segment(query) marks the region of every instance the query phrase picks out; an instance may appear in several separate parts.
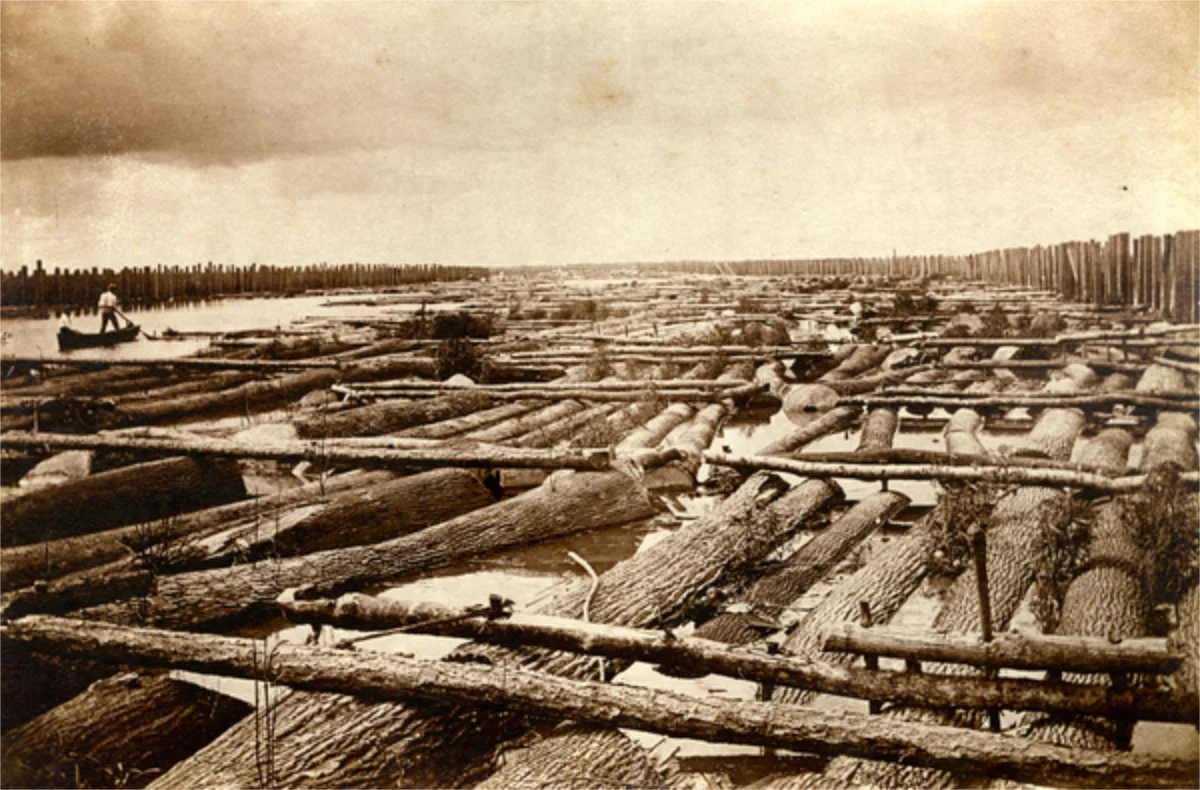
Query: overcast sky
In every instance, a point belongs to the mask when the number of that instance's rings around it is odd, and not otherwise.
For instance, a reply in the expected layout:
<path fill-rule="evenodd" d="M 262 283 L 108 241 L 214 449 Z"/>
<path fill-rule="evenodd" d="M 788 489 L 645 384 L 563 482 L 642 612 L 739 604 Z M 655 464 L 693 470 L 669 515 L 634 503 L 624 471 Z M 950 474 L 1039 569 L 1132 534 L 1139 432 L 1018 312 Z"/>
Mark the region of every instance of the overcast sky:
<path fill-rule="evenodd" d="M 437 2 L 2 3 L 1 261 L 8 270 L 42 257 L 48 266 L 375 261 L 492 264 L 802 257 L 960 251 L 1195 228 L 1200 214 L 1199 4 L 1190 2 L 444 3 Z"/>

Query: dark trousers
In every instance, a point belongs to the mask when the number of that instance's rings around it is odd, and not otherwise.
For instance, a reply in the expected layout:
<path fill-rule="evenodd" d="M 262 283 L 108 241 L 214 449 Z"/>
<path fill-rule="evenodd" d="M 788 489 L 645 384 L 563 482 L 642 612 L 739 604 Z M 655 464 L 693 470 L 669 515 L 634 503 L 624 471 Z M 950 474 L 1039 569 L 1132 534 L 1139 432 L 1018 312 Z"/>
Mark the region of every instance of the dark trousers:
<path fill-rule="evenodd" d="M 104 311 L 102 309 L 102 324 L 100 332 L 102 333 L 107 331 L 107 325 L 111 322 L 114 332 L 120 328 L 114 312 Z"/>

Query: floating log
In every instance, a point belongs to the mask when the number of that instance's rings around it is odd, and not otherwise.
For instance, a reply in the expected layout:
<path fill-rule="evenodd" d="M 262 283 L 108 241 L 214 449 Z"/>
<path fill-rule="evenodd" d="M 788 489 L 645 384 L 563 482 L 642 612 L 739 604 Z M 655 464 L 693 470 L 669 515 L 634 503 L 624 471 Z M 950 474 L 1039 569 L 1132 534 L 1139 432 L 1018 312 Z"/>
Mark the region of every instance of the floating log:
<path fill-rule="evenodd" d="M 104 576 L 118 575 L 127 570 L 134 560 L 129 547 L 135 544 L 155 545 L 154 537 L 160 532 L 163 540 L 197 540 L 218 532 L 240 519 L 267 516 L 283 509 L 321 500 L 351 487 L 366 486 L 391 478 L 390 473 L 377 470 L 366 472 L 350 472 L 263 497 L 195 511 L 173 517 L 167 524 L 143 523 L 59 540 L 0 549 L 0 589 L 9 590 L 28 586 L 39 580 L 51 580 L 89 569 L 108 565 L 99 577 L 82 582 L 89 587 Z M 51 584 L 45 592 L 54 596 L 55 585 Z M 117 567 L 108 564 L 123 560 Z"/>
<path fill-rule="evenodd" d="M 0 442 L 12 447 L 114 450 L 146 454 L 182 453 L 227 458 L 250 458 L 294 463 L 306 461 L 326 467 L 337 464 L 380 467 L 432 467 L 453 465 L 477 468 L 503 467 L 596 470 L 606 468 L 608 459 L 608 450 L 546 450 L 479 444 L 421 448 L 387 448 L 338 445 L 334 443 L 278 442 L 251 445 L 233 440 L 204 438 L 172 439 L 99 435 L 69 435 L 14 432 L 0 433 Z"/>
<path fill-rule="evenodd" d="M 849 396 L 873 391 L 880 387 L 890 386 L 901 383 L 931 367 L 927 365 L 901 368 L 889 370 L 873 375 L 856 377 L 824 382 L 823 383 L 841 396 Z"/>
<path fill-rule="evenodd" d="M 585 410 L 585 404 L 572 400 L 565 400 L 548 405 L 544 405 L 528 413 L 521 414 L 487 427 L 461 434 L 461 439 L 487 443 L 504 442 L 540 429 Z"/>
<path fill-rule="evenodd" d="M 800 425 L 762 449 L 759 454 L 765 456 L 783 455 L 794 452 L 821 437 L 840 431 L 849 430 L 862 413 L 859 409 L 838 406 L 814 419 Z"/>
<path fill-rule="evenodd" d="M 400 438 L 444 439 L 491 426 L 532 412 L 539 404 L 522 399 L 516 402 L 508 403 L 476 411 L 460 416 L 436 422 L 418 425 L 398 431 L 392 432 L 392 436 Z"/>
<path fill-rule="evenodd" d="M 682 454 L 682 459 L 659 466 L 647 474 L 646 485 L 652 490 L 694 488 L 696 481 L 695 477 L 702 463 L 702 453 L 710 445 L 728 410 L 722 403 L 712 403 L 696 412 L 690 423 L 686 424 L 678 435 L 669 437 L 663 442 L 665 451 L 676 451 Z"/>
<path fill-rule="evenodd" d="M 1062 408 L 1110 407 L 1117 405 L 1130 405 L 1164 409 L 1200 409 L 1200 397 L 1193 394 L 1186 399 L 1159 397 L 1137 393 L 1104 393 L 1069 395 L 1050 393 L 1008 394 L 998 395 L 964 392 L 952 396 L 943 394 L 895 394 L 885 391 L 876 394 L 838 397 L 838 405 L 877 406 L 922 406 L 938 408 Z"/>
<path fill-rule="evenodd" d="M 866 628 L 847 622 L 838 630 L 830 631 L 824 645 L 824 650 L 868 654 L 912 660 L 957 663 L 980 667 L 1095 673 L 1115 672 L 1169 674 L 1180 666 L 1184 656 L 1169 649 L 1166 639 L 1145 637 L 1127 639 L 1114 643 L 1103 637 L 1009 633 L 995 633 L 991 642 L 982 642 L 973 634 L 916 634 L 877 627 Z"/>
<path fill-rule="evenodd" d="M 48 365 L 126 367 L 161 367 L 198 370 L 227 370 L 278 371 L 326 368 L 338 368 L 340 363 L 337 359 L 296 360 L 262 359 L 224 359 L 209 357 L 195 357 L 120 359 L 101 357 L 93 358 L 72 356 L 51 359 L 7 357 L 0 360 L 1 365 L 18 364 L 33 367 Z"/>
<path fill-rule="evenodd" d="M 2 752 L 6 788 L 143 787 L 157 775 L 212 741 L 216 736 L 252 711 L 248 704 L 164 675 L 142 675 L 127 673 L 98 681 L 77 697 L 4 734 Z"/>
<path fill-rule="evenodd" d="M 819 377 L 820 383 L 828 383 L 851 378 L 878 366 L 888 357 L 892 350 L 889 346 L 879 345 L 862 344 L 854 347 L 852 353 L 831 370 Z"/>
<path fill-rule="evenodd" d="M 491 398 L 498 401 L 529 400 L 585 400 L 595 402 L 634 402 L 645 399 L 651 391 L 657 399 L 672 402 L 711 402 L 725 399 L 744 400 L 761 393 L 764 388 L 757 384 L 745 384 L 738 387 L 730 387 L 719 389 L 657 389 L 652 386 L 644 386 L 640 391 L 601 390 L 579 385 L 566 389 L 544 390 L 540 388 L 531 388 L 509 391 L 483 390 Z M 432 393 L 422 390 L 410 390 L 399 388 L 384 390 L 363 390 L 352 387 L 335 386 L 334 390 L 341 394 L 358 399 L 365 398 L 389 398 L 430 397 Z"/>
<path fill-rule="evenodd" d="M 50 488 L 33 490 L 5 502 L 3 523 L 0 527 L 3 546 L 9 547 L 101 531 L 128 524 L 166 518 L 176 514 L 243 498 L 246 494 L 242 478 L 235 464 L 190 458 L 171 458 L 113 469 Z M 0 442 L 8 446 L 26 446 L 15 440 L 9 445 L 9 434 L 4 434 Z M 32 434 L 37 437 L 49 437 L 45 434 Z"/>
<path fill-rule="evenodd" d="M 711 464 L 727 466 L 745 470 L 769 470 L 811 477 L 840 477 L 865 480 L 918 479 L 985 482 L 1039 486 L 1059 486 L 1115 493 L 1136 491 L 1145 485 L 1145 475 L 1135 475 L 1113 478 L 1090 472 L 1053 468 L 1002 466 L 973 467 L 949 465 L 820 463 L 754 455 L 746 456 L 707 451 L 703 458 Z M 1200 476 L 1187 472 L 1182 478 L 1186 483 L 1200 482 Z"/>
<path fill-rule="evenodd" d="M 265 410 L 293 401 L 314 390 L 328 388 L 340 379 L 339 371 L 327 368 L 286 374 L 279 377 L 260 381 L 253 381 L 222 391 L 187 395 L 163 400 L 133 401 L 119 404 L 120 421 L 125 424 L 138 424 L 155 423 L 239 410 Z"/>
<path fill-rule="evenodd" d="M 245 565 L 159 577 L 153 595 L 82 610 L 85 615 L 97 619 L 190 628 L 251 618 L 270 610 L 274 599 L 286 588 L 312 584 L 314 595 L 348 590 L 443 566 L 456 560 L 528 542 L 644 519 L 660 512 L 662 506 L 633 481 L 618 472 L 557 475 L 538 488 L 414 533 L 381 543 Z"/>
<path fill-rule="evenodd" d="M 289 519 L 285 524 L 255 524 L 222 534 L 220 542 L 212 541 L 203 547 L 205 556 L 180 564 L 189 569 L 259 561 L 274 557 L 288 557 L 394 539 L 492 504 L 496 499 L 475 475 L 463 469 L 445 468 L 397 478 L 369 486 L 344 491 L 297 520 Z"/>
<path fill-rule="evenodd" d="M 615 379 L 582 383 L 578 381 L 570 382 L 546 382 L 537 387 L 538 392 L 570 392 L 585 386 L 589 391 L 604 392 L 633 392 L 684 390 L 721 391 L 745 386 L 743 382 L 733 380 L 680 378 L 676 379 L 625 380 Z M 482 393 L 521 392 L 529 390 L 529 385 L 520 383 L 500 384 L 454 384 L 449 382 L 405 381 L 363 382 L 354 386 L 356 390 L 367 392 L 402 390 L 414 392 L 427 392 L 443 395 L 461 391 Z"/>
<path fill-rule="evenodd" d="M 1086 711 L 1101 714 L 1120 712 L 1138 719 L 1177 722 L 1192 722 L 1200 705 L 1196 698 L 1166 692 L 1118 690 L 1107 687 L 1013 679 L 990 681 L 967 677 L 950 677 L 845 668 L 788 656 L 734 649 L 728 641 L 695 636 L 681 639 L 668 632 L 590 623 L 576 619 L 521 612 L 496 611 L 487 606 L 449 607 L 438 604 L 388 600 L 356 593 L 333 600 L 295 601 L 285 593 L 278 602 L 283 615 L 292 623 L 324 625 L 363 631 L 383 631 L 401 628 L 408 632 L 463 637 L 512 648 L 535 647 L 616 659 L 682 667 L 748 680 L 855 698 L 929 705 L 1026 710 Z M 1166 656 L 1164 640 L 1157 640 L 1158 653 Z"/>
<path fill-rule="evenodd" d="M 477 790 L 540 790 L 549 786 L 582 788 L 613 787 L 641 788 L 645 790 L 664 787 L 664 778 L 651 762 L 646 752 L 630 738 L 619 730 L 570 724 L 563 724 L 530 745 L 507 750 L 503 753 L 501 767 L 485 780 L 472 786 Z M 586 753 L 589 759 L 579 760 L 580 753 Z"/>
<path fill-rule="evenodd" d="M 370 436 L 391 433 L 418 425 L 432 423 L 465 415 L 486 407 L 492 402 L 484 395 L 469 391 L 436 398 L 405 402 L 397 401 L 385 401 L 332 413 L 324 412 L 294 420 L 298 435 L 302 438 L 329 438 L 353 436 Z"/>
<path fill-rule="evenodd" d="M 872 532 L 909 504 L 909 497 L 893 492 L 878 492 L 859 502 L 793 554 L 778 568 L 757 581 L 742 598 L 743 605 L 749 605 L 752 616 L 761 619 L 763 611 L 771 619 L 785 606 L 798 599 Z M 726 611 L 700 625 L 695 636 L 734 645 L 748 644 L 761 637 L 759 630 L 749 623 L 745 615 Z"/>
<path fill-rule="evenodd" d="M 672 693 L 561 678 L 517 668 L 420 661 L 393 655 L 281 644 L 272 649 L 272 675 L 277 682 L 312 691 L 352 691 L 378 698 L 448 700 L 608 726 L 619 726 L 714 741 L 744 743 L 817 753 L 865 756 L 958 771 L 983 768 L 994 777 L 1022 781 L 1096 787 L 1117 784 L 1142 787 L 1177 787 L 1191 782 L 1200 768 L 1197 762 L 1091 750 L 1072 750 L 1014 738 L 933 725 L 889 722 L 879 718 L 850 714 L 837 714 L 713 698 L 697 698 Z M 263 671 L 250 639 L 138 629 L 35 616 L 4 626 L 3 635 L 43 650 L 102 655 L 109 660 L 202 670 L 215 674 L 257 678 Z M 277 737 L 290 723 L 279 710 L 276 721 Z M 172 786 L 172 771 L 155 783 L 162 788 Z"/>
<path fill-rule="evenodd" d="M 1083 462 L 1067 462 L 1035 457 L 976 454 L 955 454 L 940 450 L 922 450 L 906 448 L 888 448 L 873 450 L 856 451 L 801 452 L 790 455 L 793 460 L 804 462 L 825 463 L 896 464 L 953 465 L 957 466 L 1042 468 L 1081 471 L 1101 471 L 1105 474 L 1116 476 L 1125 470 L 1098 470 Z M 978 413 L 966 409 L 973 415 Z"/>

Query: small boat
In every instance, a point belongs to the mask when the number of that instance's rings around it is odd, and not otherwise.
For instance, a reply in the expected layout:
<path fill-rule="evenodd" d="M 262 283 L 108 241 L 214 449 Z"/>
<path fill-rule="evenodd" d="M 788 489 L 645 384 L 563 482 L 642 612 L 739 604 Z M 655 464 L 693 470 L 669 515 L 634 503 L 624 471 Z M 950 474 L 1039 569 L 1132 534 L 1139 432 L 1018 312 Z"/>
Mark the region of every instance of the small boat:
<path fill-rule="evenodd" d="M 125 342 L 136 340 L 140 331 L 140 325 L 132 324 L 120 329 L 99 333 L 82 333 L 68 327 L 60 327 L 58 334 L 58 342 L 60 350 L 68 350 L 109 346 Z"/>

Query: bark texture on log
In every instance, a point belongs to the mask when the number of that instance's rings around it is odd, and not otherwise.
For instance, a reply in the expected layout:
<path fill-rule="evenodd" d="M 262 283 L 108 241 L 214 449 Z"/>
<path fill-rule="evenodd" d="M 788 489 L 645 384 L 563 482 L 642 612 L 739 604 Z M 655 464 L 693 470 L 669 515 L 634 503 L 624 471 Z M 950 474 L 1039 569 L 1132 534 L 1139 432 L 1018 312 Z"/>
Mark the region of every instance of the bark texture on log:
<path fill-rule="evenodd" d="M 445 468 L 397 478 L 371 486 L 365 486 L 341 493 L 299 520 L 280 526 L 270 520 L 224 534 L 221 543 L 204 547 L 208 556 L 194 567 L 225 565 L 235 562 L 255 562 L 276 556 L 287 557 L 390 540 L 492 504 L 496 499 L 473 473 L 463 469 Z"/>
<path fill-rule="evenodd" d="M 421 424 L 432 423 L 465 415 L 484 408 L 491 403 L 490 397 L 470 392 L 458 392 L 443 397 L 405 401 L 383 401 L 334 413 L 323 413 L 295 420 L 297 432 L 301 438 L 326 438 L 380 435 L 402 430 Z"/>
<path fill-rule="evenodd" d="M 713 741 L 757 744 L 820 754 L 866 755 L 950 771 L 983 766 L 1000 778 L 1099 787 L 1114 784 L 1145 787 L 1177 787 L 1191 780 L 1200 766 L 1196 761 L 1063 748 L 1014 738 L 932 725 L 890 722 L 880 717 L 793 709 L 750 702 L 695 697 L 628 686 L 584 682 L 511 667 L 470 666 L 448 661 L 431 662 L 371 652 L 349 652 L 320 647 L 279 645 L 272 654 L 273 674 L 281 683 L 310 690 L 350 689 L 379 698 L 447 699 L 488 708 L 502 718 L 505 711 L 608 726 L 628 727 Z M 6 637 L 22 639 L 39 649 L 93 652 L 118 660 L 191 667 L 255 678 L 262 672 L 250 640 L 163 631 L 149 632 L 46 618 L 29 618 L 4 627 Z M 305 779 L 328 786 L 336 783 L 337 762 L 329 759 Z M 274 783 L 292 785 L 275 769 Z M 276 741 L 287 736 L 276 719 Z M 411 751 L 400 758 L 412 769 Z M 374 746 L 361 743 L 358 753 Z M 167 775 L 153 786 L 166 785 Z"/>
<path fill-rule="evenodd" d="M 831 370 L 820 377 L 821 382 L 831 382 L 849 379 L 878 366 L 886 359 L 891 352 L 890 347 L 879 345 L 862 344 L 855 347 L 850 355 Z"/>
<path fill-rule="evenodd" d="M 819 438 L 838 431 L 848 430 L 860 416 L 861 410 L 850 407 L 838 406 L 812 420 L 800 425 L 780 438 L 772 442 L 759 451 L 762 455 L 781 455 L 797 451 Z"/>
<path fill-rule="evenodd" d="M 77 697 L 4 734 L 1 759 L 6 787 L 50 788 L 98 787 L 144 787 L 156 776 L 212 741 L 215 737 L 251 712 L 250 706 L 233 698 L 164 676 L 126 673 L 98 681 Z"/>
<path fill-rule="evenodd" d="M 859 502 L 785 561 L 781 567 L 756 582 L 741 600 L 755 608 L 764 609 L 769 617 L 800 597 L 844 558 L 872 532 L 909 503 L 908 496 L 894 492 L 878 492 Z M 745 615 L 729 612 L 723 612 L 701 625 L 695 632 L 695 636 L 732 644 L 747 644 L 759 638 L 760 632 L 749 624 Z"/>
<path fill-rule="evenodd" d="M 167 518 L 180 513 L 229 502 L 246 497 L 246 491 L 237 465 L 229 462 L 180 457 L 121 467 L 48 489 L 31 491 L 5 503 L 3 524 L 0 528 L 4 546 L 14 546 L 102 531 L 129 524 Z"/>
<path fill-rule="evenodd" d="M 864 419 L 857 449 L 859 451 L 867 451 L 891 448 L 899 422 L 896 411 L 884 408 L 876 408 L 870 410 Z"/>
<path fill-rule="evenodd" d="M 244 410 L 257 412 L 277 407 L 299 398 L 311 391 L 330 387 L 343 376 L 338 370 L 319 369 L 287 374 L 266 380 L 252 381 L 223 391 L 189 395 L 168 399 L 126 403 L 119 406 L 119 421 L 125 424 L 142 424 L 175 421 Z"/>
<path fill-rule="evenodd" d="M 493 746 L 521 729 L 517 718 L 457 706 L 381 704 L 371 705 L 333 695 L 304 695 L 292 695 L 280 707 L 280 715 L 294 723 L 295 736 L 279 741 L 283 783 L 297 786 L 398 784 L 402 786 L 428 786 L 451 781 L 455 765 L 460 772 L 481 760 L 490 762 Z M 686 614 L 686 602 L 777 545 L 794 526 L 766 516 L 767 508 L 783 494 L 784 483 L 772 475 L 756 475 L 712 513 L 686 526 L 662 542 L 603 573 L 588 606 L 592 621 L 635 626 L 679 622 Z M 245 722 L 163 778 L 161 787 L 183 787 L 243 784 L 251 778 L 245 768 Z M 573 677 L 594 676 L 596 660 L 536 649 L 518 650 L 469 645 L 455 652 L 457 658 L 568 674 Z M 590 583 L 575 578 L 553 588 L 535 605 L 538 612 L 577 617 L 589 595 Z M 322 761 L 308 750 L 318 741 L 331 750 L 356 754 L 316 782 L 306 774 Z M 807 497 L 815 509 L 827 501 L 834 489 L 818 483 L 791 495 L 792 499 Z M 386 754 L 363 754 L 360 745 L 365 737 L 388 748 Z"/>
<path fill-rule="evenodd" d="M 585 410 L 585 405 L 577 400 L 564 400 L 500 422 L 489 427 L 467 432 L 462 438 L 480 442 L 497 443 L 510 441 L 515 438 L 546 427 Z"/>
<path fill-rule="evenodd" d="M 647 518 L 660 512 L 662 506 L 641 487 L 619 472 L 555 475 L 536 489 L 405 536 L 374 545 L 353 547 L 246 565 L 160 577 L 152 595 L 82 610 L 83 616 L 96 619 L 179 628 L 210 627 L 218 623 L 254 617 L 272 610 L 275 598 L 287 588 L 310 585 L 319 593 L 336 593 L 446 565 L 455 560 L 524 543 Z"/>
<path fill-rule="evenodd" d="M 498 423 L 527 414 L 537 408 L 537 404 L 529 401 L 517 401 L 473 412 L 462 416 L 427 424 L 416 426 L 392 433 L 394 437 L 405 438 L 443 439 L 492 426 Z"/>
<path fill-rule="evenodd" d="M 147 548 L 172 541 L 197 541 L 219 533 L 247 519 L 260 524 L 282 511 L 314 504 L 352 488 L 365 488 L 394 478 L 392 473 L 380 470 L 366 470 L 342 474 L 262 497 L 196 511 L 173 518 L 165 528 L 154 524 L 141 524 L 45 543 L 0 550 L 0 582 L 4 589 L 29 586 L 39 579 L 52 581 L 38 597 L 54 597 L 76 587 L 102 586 L 105 579 L 120 575 L 133 567 L 137 558 L 130 555 L 130 547 L 135 545 Z M 78 603 L 56 611 L 66 611 L 86 604 Z"/>
<path fill-rule="evenodd" d="M 1143 373 L 1135 386 L 1136 391 L 1144 393 L 1163 394 L 1173 394 L 1195 392 L 1188 387 L 1183 371 L 1159 364 L 1152 364 Z"/>
<path fill-rule="evenodd" d="M 595 790 L 599 788 L 664 788 L 664 777 L 650 762 L 644 750 L 618 730 L 564 724 L 531 745 L 510 749 L 501 755 L 501 764 L 495 773 L 474 787 L 478 790 L 537 790 L 553 788 L 568 790 Z"/>
<path fill-rule="evenodd" d="M 1154 567 L 1153 557 L 1147 556 L 1136 534 L 1137 525 L 1126 520 L 1127 509 L 1121 499 L 1102 504 L 1097 510 L 1090 533 L 1088 567 L 1072 580 L 1063 597 L 1056 633 L 1121 639 L 1148 635 L 1150 620 L 1154 605 L 1151 582 Z M 1027 717 L 1024 722 L 1024 734 L 1056 744 L 1099 749 L 1127 748 L 1132 734 L 1133 721 L 1052 715 Z M 1142 472 L 1149 472 L 1167 465 L 1195 467 L 1196 462 L 1192 436 L 1188 430 L 1171 427 L 1168 419 L 1166 428 L 1160 424 L 1148 433 L 1140 466 Z M 1079 682 L 1109 683 L 1108 675 L 1085 675 L 1065 678 Z M 1126 448 L 1132 443 L 1132 437 L 1127 437 Z"/>
<path fill-rule="evenodd" d="M 1000 499 L 990 516 L 987 537 L 988 592 L 993 630 L 1005 630 L 1037 573 L 1035 547 L 1043 530 L 1062 529 L 1070 518 L 1066 504 L 1068 495 L 1063 490 L 1038 487 L 1023 487 Z M 826 767 L 825 776 L 842 782 L 885 787 L 959 787 L 962 779 L 943 771 L 837 757 Z M 958 633 L 975 633 L 981 631 L 979 594 L 974 573 L 964 573 L 954 581 L 932 626 L 935 631 Z M 1069 413 L 1060 415 L 1051 410 L 1042 414 L 1031 433 L 1038 438 L 1029 442 L 1067 455 L 1082 424 Z M 979 712 L 902 707 L 889 710 L 886 715 L 906 721 L 931 722 L 970 727 L 979 726 L 983 720 Z M 935 671 L 958 675 L 979 673 L 975 668 L 953 664 L 937 667 Z M 1117 454 L 1113 444 L 1105 441 L 1102 449 Z"/>

